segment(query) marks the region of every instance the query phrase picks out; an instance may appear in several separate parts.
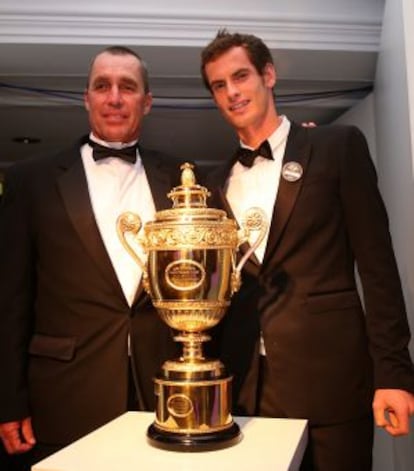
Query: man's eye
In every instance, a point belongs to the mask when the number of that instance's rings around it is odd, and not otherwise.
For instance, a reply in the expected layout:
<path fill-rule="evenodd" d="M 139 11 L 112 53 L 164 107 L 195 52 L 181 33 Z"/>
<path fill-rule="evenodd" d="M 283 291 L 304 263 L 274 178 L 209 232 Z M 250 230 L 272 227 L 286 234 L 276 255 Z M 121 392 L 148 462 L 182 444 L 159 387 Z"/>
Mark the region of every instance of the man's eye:
<path fill-rule="evenodd" d="M 133 84 L 124 84 L 123 86 L 122 84 L 120 88 L 127 91 L 134 91 L 136 90 L 136 86 Z"/>
<path fill-rule="evenodd" d="M 101 91 L 107 89 L 108 87 L 108 85 L 106 83 L 102 82 L 98 82 L 93 85 L 93 89 L 97 91 Z"/>
<path fill-rule="evenodd" d="M 249 74 L 248 71 L 240 71 L 240 72 L 236 74 L 235 78 L 236 82 L 238 80 L 243 80 L 248 77 Z"/>
<path fill-rule="evenodd" d="M 212 91 L 217 91 L 223 88 L 224 88 L 224 83 L 220 82 L 215 82 L 217 83 L 212 84 L 211 89 L 212 87 Z"/>

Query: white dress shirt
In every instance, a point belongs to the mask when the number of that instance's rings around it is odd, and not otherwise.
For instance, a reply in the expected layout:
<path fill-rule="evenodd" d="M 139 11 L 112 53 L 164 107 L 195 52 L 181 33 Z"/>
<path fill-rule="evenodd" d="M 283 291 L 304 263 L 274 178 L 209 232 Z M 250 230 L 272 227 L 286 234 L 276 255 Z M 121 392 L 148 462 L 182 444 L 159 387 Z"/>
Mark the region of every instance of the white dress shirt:
<path fill-rule="evenodd" d="M 290 129 L 290 122 L 286 116 L 281 116 L 282 121 L 278 127 L 268 139 L 272 151 L 273 161 L 260 156 L 256 157 L 253 166 L 249 168 L 244 166 L 239 162 L 235 163 L 226 184 L 226 197 L 239 224 L 241 223 L 244 214 L 250 207 L 260 207 L 265 213 L 270 228 L 274 207 L 278 190 L 283 158 L 285 152 L 287 140 Z M 268 231 L 263 240 L 254 252 L 259 262 L 263 262 L 265 252 L 268 238 Z M 260 355 L 266 355 L 265 347 L 262 335 L 260 336 Z M 252 232 L 249 238 L 251 244 L 256 238 L 258 234 Z M 248 147 L 241 142 L 239 143 L 243 147 Z"/>
<path fill-rule="evenodd" d="M 135 165 L 115 157 L 95 161 L 92 156 L 92 149 L 88 143 L 81 148 L 81 154 L 86 175 L 94 215 L 103 241 L 128 303 L 131 307 L 143 272 L 140 267 L 123 246 L 117 234 L 116 223 L 118 216 L 125 211 L 131 211 L 139 215 L 143 225 L 148 221 L 154 219 L 155 207 L 146 174 L 138 150 Z M 143 261 L 146 262 L 146 257 L 141 248 L 134 238 L 128 236 L 128 240 Z M 128 147 L 136 142 L 123 145 L 109 144 L 114 148 Z M 107 146 L 108 144 L 91 135 L 94 141 Z"/>
<path fill-rule="evenodd" d="M 236 162 L 232 169 L 229 177 L 226 183 L 226 196 L 233 212 L 239 224 L 242 220 L 244 214 L 250 207 L 258 207 L 264 210 L 269 226 L 272 218 L 274 206 L 276 199 L 281 171 L 282 163 L 290 127 L 290 123 L 286 116 L 281 116 L 281 123 L 271 136 L 269 136 L 268 141 L 272 150 L 273 161 L 260 156 L 255 159 L 254 164 L 251 168 L 243 166 L 240 162 Z M 256 249 L 255 254 L 259 261 L 262 263 L 268 238 L 268 232 L 259 247 Z M 250 241 L 254 240 L 257 234 L 251 233 Z M 241 146 L 247 147 L 241 142 Z"/>

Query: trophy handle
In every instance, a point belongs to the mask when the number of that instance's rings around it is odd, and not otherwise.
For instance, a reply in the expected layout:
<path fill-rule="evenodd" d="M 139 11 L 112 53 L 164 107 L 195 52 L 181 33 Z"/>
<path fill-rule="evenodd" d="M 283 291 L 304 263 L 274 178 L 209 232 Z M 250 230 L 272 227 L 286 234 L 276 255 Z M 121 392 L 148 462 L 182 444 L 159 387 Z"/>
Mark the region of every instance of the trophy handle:
<path fill-rule="evenodd" d="M 244 213 L 241 223 L 241 228 L 238 232 L 238 246 L 248 241 L 251 230 L 259 231 L 257 238 L 250 246 L 250 247 L 242 257 L 236 267 L 233 258 L 233 271 L 231 275 L 231 282 L 230 286 L 231 290 L 231 294 L 233 294 L 239 290 L 241 285 L 241 270 L 248 259 L 251 255 L 261 243 L 268 229 L 268 224 L 265 212 L 260 208 L 256 207 L 252 207 Z"/>
<path fill-rule="evenodd" d="M 239 232 L 239 245 L 247 241 L 251 231 L 259 231 L 258 235 L 256 239 L 240 260 L 236 268 L 235 269 L 236 273 L 240 273 L 243 266 L 251 255 L 261 243 L 268 230 L 268 224 L 265 212 L 261 208 L 255 207 L 251 207 L 244 213 L 241 225 L 242 228 Z"/>
<path fill-rule="evenodd" d="M 132 212 L 123 212 L 117 219 L 116 227 L 118 236 L 123 246 L 140 267 L 142 269 L 144 278 L 148 277 L 147 276 L 147 270 L 145 264 L 132 248 L 128 242 L 125 236 L 126 233 L 132 233 L 135 238 L 137 236 L 142 226 L 141 218 L 136 214 Z"/>

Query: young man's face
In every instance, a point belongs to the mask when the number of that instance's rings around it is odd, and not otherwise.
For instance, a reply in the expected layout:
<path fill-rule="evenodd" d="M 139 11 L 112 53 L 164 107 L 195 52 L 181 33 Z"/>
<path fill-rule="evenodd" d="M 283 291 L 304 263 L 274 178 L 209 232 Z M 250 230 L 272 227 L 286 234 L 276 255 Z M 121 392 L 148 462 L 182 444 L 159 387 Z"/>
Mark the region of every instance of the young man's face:
<path fill-rule="evenodd" d="M 233 47 L 214 60 L 206 64 L 205 71 L 215 102 L 224 116 L 237 131 L 242 132 L 249 129 L 259 129 L 266 125 L 266 118 L 274 109 L 272 89 L 276 81 L 276 73 L 272 64 L 268 64 L 265 68 L 263 75 L 259 75 L 243 47 Z"/>
<path fill-rule="evenodd" d="M 89 114 L 89 120 L 92 132 L 100 139 L 111 142 L 129 142 L 138 138 L 143 118 L 151 109 L 152 97 L 150 93 L 145 94 L 141 70 L 141 64 L 134 55 L 115 55 L 105 52 L 97 56 L 92 66 L 88 86 L 84 96 L 85 106 Z"/>

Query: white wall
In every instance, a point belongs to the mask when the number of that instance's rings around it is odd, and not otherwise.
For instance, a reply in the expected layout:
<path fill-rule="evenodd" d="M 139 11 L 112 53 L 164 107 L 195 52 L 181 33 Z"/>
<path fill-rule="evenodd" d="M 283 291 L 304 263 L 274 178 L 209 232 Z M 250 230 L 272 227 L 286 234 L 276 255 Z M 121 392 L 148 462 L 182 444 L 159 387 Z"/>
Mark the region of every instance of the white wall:
<path fill-rule="evenodd" d="M 350 124 L 358 126 L 364 134 L 367 140 L 371 155 L 378 169 L 376 146 L 377 146 L 377 140 L 375 124 L 375 97 L 373 92 L 370 95 L 356 106 L 352 108 L 338 118 L 335 122 L 339 124 Z M 375 432 L 373 456 L 373 471 L 397 471 L 394 465 L 395 460 L 393 447 L 390 439 L 382 429 L 375 428 Z"/>
<path fill-rule="evenodd" d="M 375 109 L 374 111 L 375 98 L 373 92 L 367 96 L 367 97 L 338 118 L 335 122 L 343 124 L 351 124 L 357 126 L 364 134 L 367 140 L 372 158 L 375 164 L 377 159 L 376 154 L 376 141 L 375 118 Z"/>
<path fill-rule="evenodd" d="M 411 0 L 404 0 L 404 18 L 405 34 L 406 46 L 405 50 L 406 56 L 408 90 L 408 103 L 410 111 L 410 125 L 411 147 L 411 151 L 413 166 L 414 168 L 414 58 L 413 54 L 414 48 L 414 2 Z"/>
<path fill-rule="evenodd" d="M 385 6 L 381 44 L 376 76 L 375 93 L 340 118 L 338 122 L 355 124 L 363 131 L 367 138 L 372 155 L 377 167 L 380 189 L 388 210 L 395 251 L 401 275 L 411 330 L 414 335 L 414 152 L 414 0 L 388 0 Z M 411 432 L 409 436 L 396 439 L 391 437 L 381 429 L 376 429 L 374 449 L 374 471 L 412 471 L 414 467 L 414 420 L 411 420 Z M 411 353 L 414 358 L 414 343 L 412 339 L 410 346 Z"/>
<path fill-rule="evenodd" d="M 413 49 L 414 9 L 412 0 L 388 0 L 385 6 L 382 35 L 375 87 L 375 108 L 377 139 L 377 165 L 380 182 L 380 187 L 388 209 L 392 233 L 406 299 L 408 314 L 412 332 L 414 332 L 414 242 L 414 174 L 413 170 L 414 156 L 413 138 L 414 122 L 414 64 Z M 414 467 L 414 419 L 411 423 L 412 431 L 408 437 L 393 439 L 381 432 L 377 434 L 375 454 L 375 469 L 386 471 L 412 471 Z M 410 353 L 414 354 L 414 344 L 412 340 Z"/>
<path fill-rule="evenodd" d="M 388 0 L 385 10 L 381 44 L 375 84 L 375 108 L 377 139 L 377 160 L 380 185 L 389 213 L 396 254 L 398 259 L 405 292 L 409 318 L 412 330 L 414 330 L 414 220 L 413 214 L 414 194 L 414 173 L 413 168 L 414 150 L 411 132 L 413 128 L 414 112 L 413 84 L 414 78 L 413 36 L 414 20 L 412 0 Z M 410 351 L 414 354 L 414 345 L 412 341 Z M 411 9 L 411 17 L 408 16 Z"/>
<path fill-rule="evenodd" d="M 341 0 L 289 0 L 289 2 L 283 2 L 271 0 L 257 0 L 253 3 L 246 0 L 211 0 L 207 2 L 200 0 L 159 0 L 152 2 L 141 2 L 134 0 L 119 0 L 115 3 L 111 0 L 90 0 L 86 2 L 82 0 L 71 0 L 71 2 L 56 2 L 56 0 L 18 0 L 2 0 L 0 10 L 7 14 L 23 13 L 52 14 L 59 12 L 76 15 L 82 15 L 86 12 L 93 12 L 96 16 L 104 15 L 108 12 L 121 14 L 125 13 L 129 15 L 138 13 L 142 15 L 149 14 L 155 14 L 161 18 L 174 16 L 180 18 L 196 13 L 202 17 L 214 16 L 223 17 L 230 15 L 234 17 L 241 16 L 245 10 L 252 10 L 252 17 L 276 14 L 289 17 L 300 16 L 312 16 L 320 19 L 324 18 L 353 17 L 357 11 L 361 20 L 374 18 L 382 11 L 385 0 L 349 0 L 345 2 Z"/>
<path fill-rule="evenodd" d="M 186 46 L 202 47 L 213 38 L 218 28 L 226 27 L 235 31 L 253 32 L 260 35 L 270 47 L 301 47 L 318 50 L 326 48 L 343 51 L 344 42 L 352 50 L 376 51 L 376 40 L 385 0 L 291 0 L 287 1 L 259 0 L 252 2 L 248 0 L 159 0 L 151 2 L 132 0 L 72 0 L 68 2 L 59 2 L 55 0 L 0 0 L 0 42 L 8 43 L 51 44 L 59 43 L 78 44 L 112 44 Z"/>

